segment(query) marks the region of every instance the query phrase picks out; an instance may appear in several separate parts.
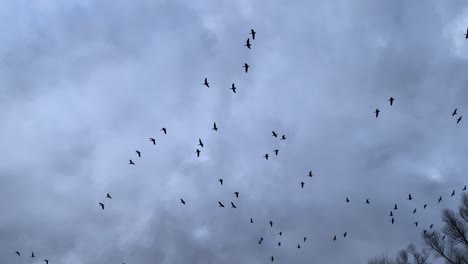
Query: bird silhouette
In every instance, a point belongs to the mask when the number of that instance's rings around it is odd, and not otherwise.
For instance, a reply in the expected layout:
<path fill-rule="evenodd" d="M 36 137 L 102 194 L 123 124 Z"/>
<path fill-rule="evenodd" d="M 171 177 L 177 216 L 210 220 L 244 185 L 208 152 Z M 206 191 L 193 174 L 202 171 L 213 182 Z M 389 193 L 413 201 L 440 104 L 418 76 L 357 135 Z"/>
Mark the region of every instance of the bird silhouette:
<path fill-rule="evenodd" d="M 428 204 L 424 204 L 423 209 L 426 209 L 427 205 Z"/>
<path fill-rule="evenodd" d="M 393 105 L 394 99 L 393 97 L 389 97 L 391 98 L 387 100 L 389 101 L 391 106 Z"/>
<path fill-rule="evenodd" d="M 452 196 L 456 195 L 455 194 L 455 190 L 454 189 L 451 195 Z"/>
<path fill-rule="evenodd" d="M 393 211 L 390 211 L 390 215 L 388 215 L 392 217 L 393 215 Z"/>
<path fill-rule="evenodd" d="M 243 46 L 245 46 L 249 49 L 251 49 L 250 39 L 249 38 L 246 40 L 246 44 Z"/>
<path fill-rule="evenodd" d="M 167 134 L 167 129 L 163 127 L 161 130 L 161 132 L 162 130 L 164 134 Z"/>
<path fill-rule="evenodd" d="M 245 73 L 249 72 L 248 71 L 249 66 L 250 67 L 246 62 L 243 67 L 245 68 Z"/>
<path fill-rule="evenodd" d="M 417 210 L 416 207 L 413 211 L 413 214 L 415 214 Z"/>
<path fill-rule="evenodd" d="M 414 222 L 416 227 L 418 226 L 418 222 L 416 222 L 418 221 Z"/>
<path fill-rule="evenodd" d="M 412 200 L 413 199 L 410 193 L 409 195 L 408 200 Z"/>
<path fill-rule="evenodd" d="M 433 228 L 433 224 L 431 224 L 430 227 L 431 230 Z"/>
<path fill-rule="evenodd" d="M 286 139 L 285 135 L 282 135 L 281 140 L 286 140 Z"/>
<path fill-rule="evenodd" d="M 223 179 L 219 179 L 220 185 L 223 185 Z"/>
<path fill-rule="evenodd" d="M 395 221 L 394 218 L 392 218 L 391 221 L 392 225 Z"/>
<path fill-rule="evenodd" d="M 235 191 L 237 192 L 234 192 L 234 193 L 237 199 L 239 196 L 239 192 Z"/>
<path fill-rule="evenodd" d="M 230 89 L 234 92 L 232 93 L 236 93 L 236 89 L 238 88 L 236 88 L 234 83 L 232 83 L 232 85 Z"/>
<path fill-rule="evenodd" d="M 304 186 L 304 182 L 299 183 L 301 184 L 301 188 L 305 187 Z"/>
<path fill-rule="evenodd" d="M 366 199 L 366 204 L 370 204 L 370 203 L 369 199 Z"/>
<path fill-rule="evenodd" d="M 278 137 L 278 134 L 274 131 L 272 131 L 272 136 L 277 137 Z"/>
<path fill-rule="evenodd" d="M 104 204 L 103 203 L 99 203 L 99 204 L 102 209 L 103 211 L 104 209 Z"/>
<path fill-rule="evenodd" d="M 250 219 L 250 223 L 253 223 L 253 219 L 251 217 Z"/>
<path fill-rule="evenodd" d="M 457 123 L 456 124 L 460 123 L 460 122 L 462 118 L 462 116 L 461 116 L 457 119 Z"/>
<path fill-rule="evenodd" d="M 16 251 L 15 254 L 18 254 L 16 255 L 20 256 L 20 252 L 18 251 Z"/>
<path fill-rule="evenodd" d="M 377 118 L 380 112 L 380 111 L 381 110 L 377 109 L 372 113 L 375 113 L 375 117 Z"/>
<path fill-rule="evenodd" d="M 468 29 L 467 27 L 467 32 L 465 34 L 465 38 L 468 39 Z"/>
<path fill-rule="evenodd" d="M 272 255 L 271 257 L 271 262 L 275 261 L 274 260 L 274 257 Z"/>
<path fill-rule="evenodd" d="M 397 210 L 398 208 L 396 203 L 394 206 L 394 210 Z"/>
<path fill-rule="evenodd" d="M 263 241 L 263 237 L 261 237 L 259 241 L 259 243 L 260 245 Z"/>
<path fill-rule="evenodd" d="M 457 108 L 453 111 L 452 116 L 455 116 L 457 113 Z"/>
<path fill-rule="evenodd" d="M 336 241 L 336 235 L 334 235 L 333 241 Z"/>
<path fill-rule="evenodd" d="M 112 198 L 109 193 L 107 193 L 106 198 L 111 199 L 112 199 Z"/>
<path fill-rule="evenodd" d="M 47 264 L 48 264 L 49 260 L 45 259 L 44 262 Z"/>
<path fill-rule="evenodd" d="M 135 165 L 135 164 L 130 158 L 129 163 L 129 165 Z"/>
<path fill-rule="evenodd" d="M 199 139 L 199 144 L 198 145 L 202 147 L 204 147 L 204 145 L 201 139 Z"/>
<path fill-rule="evenodd" d="M 34 252 L 32 252 L 31 257 L 32 258 L 34 258 L 35 257 Z"/>
<path fill-rule="evenodd" d="M 264 156 L 267 161 L 269 156 L 268 154 L 264 154 L 266 155 Z"/>
<path fill-rule="evenodd" d="M 218 200 L 219 207 L 223 207 L 224 209 L 224 205 L 219 201 Z"/>
<path fill-rule="evenodd" d="M 252 29 L 251 28 L 251 33 L 250 34 L 252 35 L 252 39 L 255 40 L 255 38 L 256 32 Z"/>
<path fill-rule="evenodd" d="M 346 239 L 347 233 L 346 231 L 343 235 L 344 239 L 345 237 Z"/>
<path fill-rule="evenodd" d="M 196 152 L 197 156 L 198 158 L 200 156 L 200 152 L 202 152 L 198 149 L 197 148 L 195 154 Z"/>
<path fill-rule="evenodd" d="M 304 237 L 303 239 L 304 243 L 306 241 L 306 237 Z"/>
<path fill-rule="evenodd" d="M 216 121 L 213 125 L 212 131 L 213 130 L 218 131 L 218 126 L 217 128 Z"/>
<path fill-rule="evenodd" d="M 150 140 L 153 144 L 154 146 L 156 143 L 156 142 L 154 138 L 149 138 Z"/>
<path fill-rule="evenodd" d="M 300 245 L 298 244 L 297 248 L 300 249 Z"/>
<path fill-rule="evenodd" d="M 444 240 L 446 236 L 444 235 L 442 238 L 442 240 Z"/>
<path fill-rule="evenodd" d="M 278 246 L 281 246 L 281 242 L 278 242 Z"/>
<path fill-rule="evenodd" d="M 185 205 L 187 203 L 182 199 L 180 199 L 181 203 Z"/>
<path fill-rule="evenodd" d="M 141 156 L 141 152 L 137 150 L 136 149 L 136 153 L 140 158 Z"/>
<path fill-rule="evenodd" d="M 350 201 L 348 197 L 346 197 L 346 202 L 349 203 Z"/>
<path fill-rule="evenodd" d="M 272 227 L 273 226 L 273 222 L 271 221 L 269 221 L 270 226 Z"/>
<path fill-rule="evenodd" d="M 233 202 L 231 202 L 231 208 L 237 208 Z"/>
<path fill-rule="evenodd" d="M 465 191 L 467 190 L 467 187 L 466 184 L 462 190 Z"/>
<path fill-rule="evenodd" d="M 203 85 L 204 85 L 209 88 L 209 81 L 208 83 L 207 78 L 205 78 Z"/>
<path fill-rule="evenodd" d="M 278 154 L 279 150 L 277 149 L 274 150 L 276 157 Z"/>
<path fill-rule="evenodd" d="M 281 236 L 282 236 L 282 232 L 277 233 Z"/>
<path fill-rule="evenodd" d="M 438 200 L 438 203 L 440 203 L 442 199 L 442 196 L 440 196 Z"/>

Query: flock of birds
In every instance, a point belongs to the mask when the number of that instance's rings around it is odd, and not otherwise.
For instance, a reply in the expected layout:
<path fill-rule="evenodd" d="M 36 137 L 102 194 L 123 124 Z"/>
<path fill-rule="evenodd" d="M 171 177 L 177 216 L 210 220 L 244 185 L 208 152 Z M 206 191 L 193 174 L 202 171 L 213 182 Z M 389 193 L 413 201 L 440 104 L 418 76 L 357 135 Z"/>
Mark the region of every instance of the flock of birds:
<path fill-rule="evenodd" d="M 391 225 L 395 223 L 395 211 L 399 209 L 396 203 L 389 213 Z M 245 46 L 249 49 L 251 49 L 252 45 L 249 38 L 247 38 Z M 210 89 L 208 78 L 205 77 L 203 85 Z M 216 132 L 218 131 L 218 127 L 215 121 L 213 124 L 212 130 Z M 252 36 L 252 40 L 255 40 L 256 33 L 252 28 L 250 34 Z M 200 138 L 197 145 L 204 149 L 204 143 Z M 393 106 L 395 99 L 391 96 L 387 101 Z M 235 93 L 237 88 L 233 82 L 230 89 Z M 148 138 L 153 145 L 156 145 L 156 138 Z M 245 73 L 247 73 L 250 66 L 246 63 L 244 64 Z M 381 111 L 378 108 L 374 112 L 377 119 Z M 278 138 L 279 134 L 272 130 L 272 137 Z M 230 203 L 232 209 L 237 209 L 237 207 L 232 200 Z M 198 158 L 200 156 L 201 150 L 197 148 L 195 152 Z M 218 201 L 218 206 L 224 209 L 225 205 L 220 201 Z M 141 159 L 141 151 L 135 150 L 136 155 Z M 99 205 L 103 211 L 105 207 L 103 202 L 98 202 Z M 186 205 L 186 201 L 182 198 L 180 198 L 180 202 L 182 205 Z M 160 130 L 166 135 L 167 133 L 167 128 L 164 127 Z M 309 171 L 307 176 L 311 178 L 314 177 L 312 171 Z M 263 157 L 268 161 L 270 156 L 267 152 Z M 264 242 L 264 238 L 260 237 L 258 244 L 260 245 Z M 104 198 L 112 199 L 111 195 L 108 192 Z M 278 157 L 279 149 L 274 149 L 273 152 Z M 131 159 L 129 159 L 129 165 L 135 165 L 135 162 Z M 233 193 L 236 198 L 239 198 L 239 192 L 237 191 Z M 305 182 L 301 180 L 300 184 L 301 188 L 304 188 Z M 459 116 L 456 123 L 459 124 L 463 116 Z M 414 199 L 410 193 L 408 197 L 409 202 Z M 273 223 L 270 219 L 268 223 L 269 227 L 273 227 Z M 338 239 L 336 233 L 333 237 L 332 241 L 336 241 Z M 457 115 L 457 108 L 452 112 L 452 116 Z M 280 138 L 280 140 L 286 140 L 286 136 L 283 134 Z M 223 185 L 224 181 L 223 179 L 218 179 L 221 186 Z M 308 238 L 304 236 L 301 242 L 305 243 Z M 369 197 L 364 203 L 370 205 L 370 200 Z M 442 196 L 439 196 L 437 204 L 442 201 Z M 342 235 L 345 239 L 349 233 L 345 232 Z M 36 258 L 34 252 L 32 252 L 30 258 Z M 462 191 L 467 191 L 467 186 L 465 185 L 462 189 Z M 452 190 L 451 197 L 455 196 L 455 190 Z M 347 196 L 345 202 L 350 203 L 351 201 Z M 418 227 L 419 222 L 415 220 L 414 225 Z M 301 249 L 301 244 L 297 243 L 297 249 Z M 413 214 L 416 214 L 418 208 L 414 208 Z M 49 263 L 49 259 L 44 259 L 45 264 Z M 17 256 L 21 256 L 21 252 L 16 251 Z M 424 211 L 427 207 L 427 203 L 423 205 Z M 253 224 L 254 220 L 250 217 L 250 223 Z M 281 231 L 277 234 L 281 237 L 283 233 Z M 276 245 L 281 246 L 282 245 L 281 240 Z M 275 260 L 274 256 L 271 256 L 271 262 Z M 430 224 L 429 229 L 433 229 L 433 224 Z M 468 27 L 467 29 L 466 38 L 468 40 Z M 426 233 L 427 229 L 424 229 L 424 233 Z M 444 235 L 443 239 L 445 239 Z"/>

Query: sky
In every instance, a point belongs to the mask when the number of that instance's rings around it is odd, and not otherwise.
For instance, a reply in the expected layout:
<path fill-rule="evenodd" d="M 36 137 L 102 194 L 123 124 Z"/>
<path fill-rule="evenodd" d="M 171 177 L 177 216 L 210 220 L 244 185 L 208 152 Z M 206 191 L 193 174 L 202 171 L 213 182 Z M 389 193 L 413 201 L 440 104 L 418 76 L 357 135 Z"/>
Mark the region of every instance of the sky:
<path fill-rule="evenodd" d="M 463 186 L 467 183 L 467 121 L 456 122 L 468 109 L 468 43 L 464 35 L 468 22 L 468 2 L 460 0 L 442 1 L 321 0 L 303 1 L 239 0 L 235 1 L 81 0 L 19 0 L 0 3 L 0 146 L 3 152 L 0 168 L 0 263 L 12 264 L 41 263 L 94 264 L 271 263 L 271 255 L 276 263 L 363 263 L 381 252 L 392 256 L 412 242 L 420 246 L 420 232 L 431 224 L 439 229 L 441 208 L 457 208 Z M 250 50 L 244 46 L 251 29 L 258 32 Z M 396 202 L 395 224 L 388 215 Z M 286 136 L 286 141 L 272 136 L 271 130 Z M 237 88 L 236 95 L 229 89 L 234 82 Z M 373 112 L 377 107 L 381 111 L 378 119 Z M 251 65 L 247 74 L 241 66 Z M 207 77 L 211 87 L 202 86 Z M 220 130 L 211 130 L 215 121 Z M 194 152 L 197 148 L 201 150 L 199 159 Z M 205 147 L 196 146 L 201 138 Z M 393 106 L 386 100 L 395 97 Z M 459 115 L 450 116 L 456 107 Z M 410 192 L 415 199 L 406 200 Z M 167 136 L 160 130 L 167 127 Z M 229 208 L 232 201 L 238 208 Z"/>

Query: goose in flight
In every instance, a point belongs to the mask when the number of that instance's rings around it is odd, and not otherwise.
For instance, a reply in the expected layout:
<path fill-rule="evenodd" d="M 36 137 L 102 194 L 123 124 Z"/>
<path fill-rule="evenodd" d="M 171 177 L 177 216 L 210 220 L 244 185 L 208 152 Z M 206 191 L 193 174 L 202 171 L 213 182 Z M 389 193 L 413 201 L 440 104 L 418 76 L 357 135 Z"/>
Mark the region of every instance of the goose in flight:
<path fill-rule="evenodd" d="M 430 227 L 431 230 L 433 228 L 433 224 L 431 224 Z"/>
<path fill-rule="evenodd" d="M 259 243 L 260 245 L 263 241 L 263 237 L 261 237 L 259 241 Z"/>
<path fill-rule="evenodd" d="M 462 116 L 461 116 L 457 119 L 457 123 L 456 124 L 460 123 L 460 122 L 462 118 Z"/>
<path fill-rule="evenodd" d="M 424 204 L 423 209 L 426 209 L 427 205 L 428 204 Z"/>
<path fill-rule="evenodd" d="M 252 29 L 251 28 L 251 33 L 250 34 L 252 35 L 252 39 L 255 40 L 255 38 L 256 32 Z"/>
<path fill-rule="evenodd" d="M 135 165 L 135 164 L 130 158 L 129 163 L 129 165 Z"/>
<path fill-rule="evenodd" d="M 250 219 L 250 223 L 253 223 L 253 219 L 251 217 Z"/>
<path fill-rule="evenodd" d="M 350 201 L 348 197 L 346 197 L 346 202 L 349 203 Z"/>
<path fill-rule="evenodd" d="M 286 139 L 285 135 L 282 135 L 282 136 L 281 140 L 285 140 Z"/>
<path fill-rule="evenodd" d="M 391 223 L 393 224 L 395 221 L 393 217 L 392 216 Z"/>
<path fill-rule="evenodd" d="M 234 193 L 237 199 L 239 196 L 239 192 L 235 191 L 237 192 L 234 192 Z"/>
<path fill-rule="evenodd" d="M 236 93 L 236 89 L 238 88 L 236 88 L 234 83 L 232 83 L 232 87 L 230 89 L 234 92 L 232 93 Z"/>
<path fill-rule="evenodd" d="M 414 223 L 416 227 L 418 226 L 418 222 L 417 221 L 415 222 Z"/>
<path fill-rule="evenodd" d="M 34 252 L 32 252 L 31 257 L 32 258 L 34 258 L 35 257 Z"/>
<path fill-rule="evenodd" d="M 180 199 L 181 203 L 185 205 L 187 203 L 182 199 Z"/>
<path fill-rule="evenodd" d="M 16 255 L 20 256 L 20 252 L 18 251 L 16 251 L 15 254 L 18 254 Z"/>
<path fill-rule="evenodd" d="M 112 199 L 112 198 L 109 193 L 107 193 L 106 198 L 111 199 Z"/>
<path fill-rule="evenodd" d="M 308 176 L 311 177 L 313 176 L 312 171 L 309 171 L 309 172 Z"/>
<path fill-rule="evenodd" d="M 281 236 L 282 236 L 282 232 L 277 233 Z"/>
<path fill-rule="evenodd" d="M 249 72 L 248 71 L 249 66 L 250 67 L 246 62 L 243 67 L 245 68 L 245 73 Z"/>
<path fill-rule="evenodd" d="M 197 148 L 195 153 L 197 154 L 197 157 L 199 157 L 201 151 L 198 149 Z"/>
<path fill-rule="evenodd" d="M 47 264 L 48 264 L 49 260 L 45 259 L 44 262 Z"/>
<path fill-rule="evenodd" d="M 103 203 L 99 203 L 99 204 L 102 209 L 103 211 L 104 209 L 104 204 Z"/>
<path fill-rule="evenodd" d="M 465 191 L 467 190 L 467 187 L 466 184 L 462 190 Z"/>
<path fill-rule="evenodd" d="M 393 211 L 390 211 L 390 215 L 389 216 L 393 217 Z"/>
<path fill-rule="evenodd" d="M 413 214 L 415 214 L 417 210 L 417 209 L 416 207 L 413 211 Z"/>
<path fill-rule="evenodd" d="M 393 97 L 389 97 L 391 98 L 387 100 L 389 101 L 391 106 L 393 105 L 394 99 Z"/>
<path fill-rule="evenodd" d="M 467 27 L 467 32 L 465 34 L 465 38 L 468 39 L 468 29 Z"/>
<path fill-rule="evenodd" d="M 303 188 L 305 183 L 303 182 L 299 183 L 301 184 L 301 188 Z"/>
<path fill-rule="evenodd" d="M 163 128 L 160 130 L 164 132 L 164 134 L 167 134 L 167 129 L 163 127 Z"/>
<path fill-rule="evenodd" d="M 138 157 L 141 157 L 141 152 L 138 150 L 136 150 L 136 155 L 137 153 Z"/>
<path fill-rule="evenodd" d="M 224 209 L 224 205 L 219 201 L 218 200 L 219 207 L 223 207 Z"/>
<path fill-rule="evenodd" d="M 369 199 L 366 199 L 366 204 L 370 204 L 370 203 Z"/>
<path fill-rule="evenodd" d="M 411 195 L 412 194 L 409 194 L 408 199 L 408 200 L 412 200 L 413 199 Z"/>
<path fill-rule="evenodd" d="M 199 139 L 199 144 L 198 145 L 202 147 L 204 147 L 204 145 L 201 139 Z"/>
<path fill-rule="evenodd" d="M 271 221 L 269 221 L 270 226 L 272 227 L 273 226 L 273 222 Z"/>
<path fill-rule="evenodd" d="M 245 46 L 249 49 L 251 49 L 250 39 L 248 38 L 245 45 L 243 46 Z"/>
<path fill-rule="evenodd" d="M 274 131 L 272 131 L 272 136 L 277 137 L 279 135 Z"/>
<path fill-rule="evenodd" d="M 278 246 L 281 246 L 281 242 L 278 242 Z"/>
<path fill-rule="evenodd" d="M 380 112 L 380 111 L 381 110 L 377 109 L 372 113 L 375 113 L 376 118 L 377 118 Z"/>
<path fill-rule="evenodd" d="M 456 195 L 455 194 L 455 190 L 454 189 L 451 195 L 452 196 Z"/>
<path fill-rule="evenodd" d="M 264 154 L 266 155 L 264 156 L 267 161 L 269 156 L 268 154 Z"/>
<path fill-rule="evenodd" d="M 216 122 L 214 122 L 212 130 L 218 131 L 218 126 L 217 128 Z"/>
<path fill-rule="evenodd" d="M 333 241 L 336 241 L 336 235 L 334 235 Z"/>
<path fill-rule="evenodd" d="M 438 203 L 440 203 L 442 199 L 442 196 L 440 196 L 438 200 Z"/>
<path fill-rule="evenodd" d="M 304 243 L 306 241 L 306 237 L 304 237 L 303 239 Z"/>
<path fill-rule="evenodd" d="M 231 208 L 237 208 L 233 202 L 231 202 Z"/>
<path fill-rule="evenodd" d="M 219 179 L 220 185 L 223 185 L 223 179 Z"/>
<path fill-rule="evenodd" d="M 275 261 L 274 260 L 274 257 L 272 255 L 271 257 L 271 262 Z"/>
<path fill-rule="evenodd" d="M 207 80 L 207 78 L 205 78 L 203 85 L 204 85 L 209 88 L 209 84 Z"/>
<path fill-rule="evenodd" d="M 279 150 L 277 149 L 274 150 L 276 156 L 278 156 L 278 154 Z"/>
<path fill-rule="evenodd" d="M 153 144 L 154 146 L 156 143 L 156 142 L 154 138 L 149 138 L 150 140 Z"/>
<path fill-rule="evenodd" d="M 455 116 L 457 113 L 457 108 L 453 111 L 452 116 Z"/>
<path fill-rule="evenodd" d="M 343 235 L 344 239 L 345 237 L 346 239 L 347 233 L 346 231 Z"/>
<path fill-rule="evenodd" d="M 398 208 L 396 203 L 394 206 L 394 210 L 397 210 Z"/>
<path fill-rule="evenodd" d="M 300 245 L 298 244 L 297 248 L 300 249 Z"/>

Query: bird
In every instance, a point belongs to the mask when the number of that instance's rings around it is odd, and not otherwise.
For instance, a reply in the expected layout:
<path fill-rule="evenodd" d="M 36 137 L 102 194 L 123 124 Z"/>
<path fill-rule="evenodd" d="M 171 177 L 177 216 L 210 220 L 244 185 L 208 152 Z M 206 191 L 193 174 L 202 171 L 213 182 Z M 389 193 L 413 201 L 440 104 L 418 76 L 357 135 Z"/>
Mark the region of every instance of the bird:
<path fill-rule="evenodd" d="M 277 137 L 278 137 L 278 134 L 274 131 L 272 131 L 272 136 Z"/>
<path fill-rule="evenodd" d="M 248 71 L 249 66 L 250 67 L 246 62 L 243 67 L 245 68 L 245 73 L 249 72 Z"/>
<path fill-rule="evenodd" d="M 395 204 L 394 209 L 395 210 L 399 209 L 397 208 L 397 204 Z"/>
<path fill-rule="evenodd" d="M 252 29 L 251 28 L 251 33 L 250 33 L 252 36 L 253 41 L 255 38 L 256 32 Z M 468 31 L 467 30 L 467 32 L 468 32 Z"/>
<path fill-rule="evenodd" d="M 135 165 L 135 164 L 130 158 L 129 163 L 129 165 Z"/>
<path fill-rule="evenodd" d="M 350 201 L 348 197 L 346 197 L 346 202 L 349 203 Z"/>
<path fill-rule="evenodd" d="M 372 113 L 375 113 L 376 117 L 377 118 L 380 112 L 380 111 L 381 110 L 377 109 Z"/>
<path fill-rule="evenodd" d="M 415 214 L 417 210 L 416 207 L 413 211 L 413 214 Z"/>
<path fill-rule="evenodd" d="M 260 245 L 263 241 L 263 237 L 261 237 L 259 241 L 259 243 Z"/>
<path fill-rule="evenodd" d="M 164 134 L 167 134 L 167 129 L 163 127 L 163 128 L 160 130 L 164 132 Z"/>
<path fill-rule="evenodd" d="M 224 207 L 224 205 L 219 201 L 218 200 L 219 207 Z"/>
<path fill-rule="evenodd" d="M 333 241 L 336 241 L 336 235 L 334 235 Z"/>
<path fill-rule="evenodd" d="M 34 258 L 35 257 L 34 252 L 32 252 L 31 257 L 32 258 Z"/>
<path fill-rule="evenodd" d="M 281 246 L 281 242 L 278 242 L 278 246 Z"/>
<path fill-rule="evenodd" d="M 390 211 L 390 215 L 388 216 L 393 216 L 393 211 Z"/>
<path fill-rule="evenodd" d="M 276 157 L 278 154 L 279 150 L 277 149 L 274 150 Z"/>
<path fill-rule="evenodd" d="M 156 143 L 156 142 L 154 138 L 149 138 L 150 140 L 153 144 L 154 146 Z"/>
<path fill-rule="evenodd" d="M 281 236 L 282 236 L 282 232 L 277 233 Z"/>
<path fill-rule="evenodd" d="M 209 88 L 209 81 L 208 83 L 207 78 L 205 78 L 203 85 L 204 85 Z"/>
<path fill-rule="evenodd" d="M 393 105 L 394 99 L 393 97 L 389 97 L 391 98 L 387 100 L 389 101 L 391 106 Z"/>
<path fill-rule="evenodd" d="M 455 116 L 457 113 L 457 108 L 452 112 L 452 116 Z"/>
<path fill-rule="evenodd" d="M 465 191 L 467 190 L 467 187 L 466 184 L 462 190 Z"/>
<path fill-rule="evenodd" d="M 251 217 L 250 219 L 250 223 L 253 223 L 253 219 Z"/>
<path fill-rule="evenodd" d="M 444 240 L 446 236 L 444 235 L 442 238 L 442 240 Z"/>
<path fill-rule="evenodd" d="M 185 205 L 187 203 L 182 199 L 180 199 L 181 203 Z"/>
<path fill-rule="evenodd" d="M 440 203 L 442 199 L 442 196 L 440 196 L 438 200 L 438 203 Z"/>
<path fill-rule="evenodd" d="M 392 225 L 395 221 L 394 218 L 392 218 L 391 221 Z"/>
<path fill-rule="evenodd" d="M 423 209 L 426 209 L 427 205 L 428 204 L 424 204 Z"/>
<path fill-rule="evenodd" d="M 274 260 L 274 257 L 272 255 L 271 257 L 271 262 L 275 261 Z"/>
<path fill-rule="evenodd" d="M 235 191 L 237 192 L 234 192 L 234 193 L 237 199 L 239 196 L 239 192 Z"/>
<path fill-rule="evenodd" d="M 109 193 L 107 193 L 106 198 L 111 199 L 112 199 L 112 198 Z"/>
<path fill-rule="evenodd" d="M 201 151 L 198 149 L 197 148 L 195 153 L 197 154 L 197 157 L 199 157 Z"/>
<path fill-rule="evenodd" d="M 141 152 L 137 150 L 136 149 L 136 153 L 140 158 L 141 156 Z"/>
<path fill-rule="evenodd" d="M 306 237 L 304 237 L 303 241 L 305 242 L 306 241 Z"/>
<path fill-rule="evenodd" d="M 264 156 L 267 161 L 269 156 L 268 154 L 264 154 L 266 155 Z"/>
<path fill-rule="evenodd" d="M 414 222 L 416 227 L 418 226 L 418 222 L 416 222 L 418 221 Z"/>
<path fill-rule="evenodd" d="M 310 170 L 308 176 L 310 177 L 314 176 L 312 174 L 312 170 L 311 172 Z"/>
<path fill-rule="evenodd" d="M 345 239 L 347 235 L 347 232 L 346 231 L 343 235 Z"/>
<path fill-rule="evenodd" d="M 433 224 L 431 224 L 430 227 L 431 230 L 433 228 Z"/>
<path fill-rule="evenodd" d="M 204 147 L 204 145 L 201 139 L 199 139 L 199 144 L 198 145 L 202 147 Z"/>
<path fill-rule="evenodd" d="M 47 263 L 45 264 L 48 264 L 49 260 L 46 259 L 43 261 Z"/>
<path fill-rule="evenodd" d="M 231 202 L 231 208 L 237 208 L 233 202 Z"/>
<path fill-rule="evenodd" d="M 462 117 L 461 115 L 457 120 L 457 124 L 461 121 Z"/>
<path fill-rule="evenodd" d="M 100 207 L 101 205 L 102 210 L 104 210 L 104 204 L 103 203 L 99 203 Z"/>
<path fill-rule="evenodd" d="M 305 187 L 304 186 L 304 182 L 299 183 L 301 184 L 301 188 Z"/>
<path fill-rule="evenodd" d="M 465 33 L 465 38 L 468 39 L 468 27 L 467 29 L 467 33 Z"/>
<path fill-rule="evenodd" d="M 300 245 L 298 244 L 297 248 L 300 249 Z"/>
<path fill-rule="evenodd" d="M 20 256 L 20 252 L 18 251 L 16 251 L 15 254 L 18 254 L 16 255 Z"/>
<path fill-rule="evenodd" d="M 269 221 L 270 226 L 272 227 L 273 226 L 273 222 L 271 221 Z"/>
<path fill-rule="evenodd" d="M 219 179 L 220 184 L 223 185 L 223 179 Z"/>
<path fill-rule="evenodd" d="M 454 189 L 451 195 L 452 196 L 456 195 L 455 194 L 455 190 Z"/>
<path fill-rule="evenodd" d="M 370 204 L 369 199 L 366 199 L 366 204 Z"/>
<path fill-rule="evenodd" d="M 413 199 L 410 193 L 409 195 L 408 200 L 412 200 Z"/>
<path fill-rule="evenodd" d="M 245 46 L 249 49 L 251 49 L 250 39 L 248 38 L 245 45 L 243 46 Z"/>
<path fill-rule="evenodd" d="M 236 93 L 236 89 L 238 88 L 236 88 L 234 83 L 232 83 L 232 87 L 230 89 L 234 92 L 232 93 Z"/>
<path fill-rule="evenodd" d="M 286 139 L 285 135 L 282 135 L 282 136 L 281 140 L 285 140 Z"/>
<path fill-rule="evenodd" d="M 212 131 L 213 130 L 218 131 L 218 126 L 217 128 L 216 121 L 213 125 Z"/>

